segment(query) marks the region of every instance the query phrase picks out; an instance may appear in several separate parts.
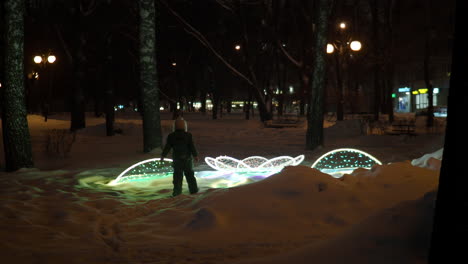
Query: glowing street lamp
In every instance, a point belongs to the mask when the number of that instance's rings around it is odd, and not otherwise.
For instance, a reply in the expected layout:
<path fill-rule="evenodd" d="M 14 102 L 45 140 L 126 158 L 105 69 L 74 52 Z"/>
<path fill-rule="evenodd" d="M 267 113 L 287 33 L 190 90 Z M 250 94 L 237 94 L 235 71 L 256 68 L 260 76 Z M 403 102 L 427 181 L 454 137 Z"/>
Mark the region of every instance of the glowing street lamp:
<path fill-rule="evenodd" d="M 34 63 L 38 65 L 42 68 L 43 68 L 47 67 L 48 72 L 49 85 L 46 98 L 44 102 L 43 103 L 43 114 L 46 122 L 47 122 L 49 105 L 49 101 L 51 96 L 52 90 L 52 79 L 53 81 L 52 74 L 52 67 L 48 67 L 46 66 L 49 64 L 54 64 L 58 58 L 50 52 L 47 55 L 43 54 L 34 56 L 33 59 Z M 39 73 L 35 72 L 35 74 L 31 76 L 32 78 L 37 80 L 39 76 Z"/>
<path fill-rule="evenodd" d="M 56 56 L 52 55 L 50 55 L 47 57 L 47 61 L 52 64 L 53 63 L 56 61 Z"/>
<path fill-rule="evenodd" d="M 33 59 L 36 64 L 40 64 L 42 61 L 42 57 L 40 56 L 35 56 Z"/>
<path fill-rule="evenodd" d="M 333 44 L 328 43 L 326 48 L 326 52 L 329 54 L 334 53 L 335 49 L 338 51 L 339 55 L 343 54 L 346 50 L 347 47 L 353 51 L 360 51 L 362 48 L 362 43 L 359 41 L 355 40 L 350 42 L 347 42 L 346 45 L 342 45 L 341 42 L 337 42 Z"/>
<path fill-rule="evenodd" d="M 342 81 L 343 61 L 349 56 L 353 56 L 348 52 L 359 52 L 362 48 L 362 43 L 356 40 L 352 40 L 350 37 L 346 37 L 343 35 L 340 35 L 341 37 L 331 43 L 327 43 L 326 52 L 329 54 L 335 53 L 336 68 L 337 82 L 338 86 L 337 88 L 338 92 L 337 97 L 337 120 L 342 121 L 344 118 L 344 113 L 343 104 L 344 106 L 343 97 L 343 79 Z M 347 23 L 342 22 L 337 26 L 339 26 L 341 34 L 344 34 L 345 29 L 347 28 Z"/>
<path fill-rule="evenodd" d="M 350 46 L 351 50 L 356 51 L 360 51 L 362 47 L 362 45 L 360 41 L 355 41 L 357 40 L 353 41 L 350 44 Z"/>
<path fill-rule="evenodd" d="M 42 64 L 40 63 L 46 64 L 47 62 L 51 64 L 53 64 L 57 59 L 55 55 L 50 54 L 46 56 L 47 55 L 38 55 L 34 56 L 33 61 L 37 64 Z"/>
<path fill-rule="evenodd" d="M 234 49 L 235 47 L 235 50 L 240 50 L 241 48 L 241 46 L 239 45 L 235 45 Z"/>

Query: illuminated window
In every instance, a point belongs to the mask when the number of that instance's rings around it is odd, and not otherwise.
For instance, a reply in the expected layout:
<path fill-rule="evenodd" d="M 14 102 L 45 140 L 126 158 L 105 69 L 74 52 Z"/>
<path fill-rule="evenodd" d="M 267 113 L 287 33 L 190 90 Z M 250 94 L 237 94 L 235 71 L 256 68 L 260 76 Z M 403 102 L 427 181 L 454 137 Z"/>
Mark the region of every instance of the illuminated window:
<path fill-rule="evenodd" d="M 428 97 L 428 93 L 422 93 L 424 94 L 419 94 L 415 95 L 415 105 L 416 109 L 423 109 L 428 107 L 429 106 Z M 433 96 L 433 106 L 437 105 L 438 102 L 436 93 L 434 93 Z"/>

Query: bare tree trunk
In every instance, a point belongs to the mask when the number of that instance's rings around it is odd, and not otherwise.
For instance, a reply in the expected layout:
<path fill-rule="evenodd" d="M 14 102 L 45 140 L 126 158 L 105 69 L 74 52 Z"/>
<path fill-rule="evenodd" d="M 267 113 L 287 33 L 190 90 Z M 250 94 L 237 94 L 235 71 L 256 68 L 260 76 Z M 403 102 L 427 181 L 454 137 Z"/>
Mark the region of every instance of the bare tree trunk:
<path fill-rule="evenodd" d="M 249 87 L 247 87 L 248 91 L 248 97 L 246 103 L 244 104 L 245 118 L 247 120 L 251 119 L 250 118 L 250 111 L 251 107 L 252 95 L 251 88 Z"/>
<path fill-rule="evenodd" d="M 386 9 L 385 7 L 386 12 L 385 16 L 386 36 L 387 37 L 386 44 L 386 86 L 386 96 L 387 100 L 386 104 L 386 111 L 389 117 L 389 121 L 393 122 L 394 120 L 393 99 L 391 95 L 392 95 L 394 83 L 394 70 L 395 66 L 393 57 L 394 55 L 394 42 L 393 19 L 392 19 L 394 12 L 394 0 L 387 0 L 386 3 Z"/>
<path fill-rule="evenodd" d="M 309 91 L 309 77 L 306 72 L 305 70 L 301 70 L 300 76 L 301 86 L 299 92 L 299 96 L 300 100 L 299 111 L 300 116 L 304 116 L 305 114 L 305 108 L 307 101 L 307 95 L 309 95 L 310 94 L 306 92 Z"/>
<path fill-rule="evenodd" d="M 372 36 L 371 36 L 373 48 L 373 59 L 374 67 L 373 65 L 374 83 L 374 120 L 379 120 L 380 113 L 381 109 L 381 97 L 380 72 L 380 56 L 378 52 L 378 45 L 379 41 L 378 34 L 379 29 L 378 16 L 378 2 L 380 1 L 374 0 L 370 0 L 370 5 L 372 17 Z"/>
<path fill-rule="evenodd" d="M 23 49 L 24 45 L 24 16 L 25 10 L 24 1 L 20 0 L 8 0 L 4 2 L 5 12 L 5 49 L 4 54 L 5 58 L 4 77 L 4 82 L 1 88 L 3 101 L 2 118 L 3 139 L 5 155 L 6 171 L 14 171 L 23 168 L 29 168 L 34 167 L 31 142 L 29 131 L 25 101 L 24 70 L 24 53 Z"/>
<path fill-rule="evenodd" d="M 73 131 L 86 127 L 85 118 L 85 99 L 84 92 L 86 69 L 85 71 L 87 59 L 84 50 L 86 43 L 86 38 L 83 32 L 81 32 L 77 34 L 79 35 L 78 46 L 75 50 L 75 54 L 73 62 L 74 68 L 74 79 L 72 87 L 71 102 L 71 119 L 70 130 Z"/>
<path fill-rule="evenodd" d="M 201 103 L 200 112 L 203 112 L 201 113 L 206 114 L 206 98 L 207 100 L 206 92 L 203 90 L 202 89 L 200 96 Z"/>
<path fill-rule="evenodd" d="M 112 66 L 113 64 L 113 59 L 111 51 L 112 39 L 112 34 L 106 38 L 106 50 L 107 54 L 106 54 L 103 72 L 104 84 L 104 92 L 105 108 L 106 130 L 106 136 L 113 136 L 115 133 L 114 128 L 115 114 L 114 103 L 115 105 L 114 94 L 114 79 Z"/>
<path fill-rule="evenodd" d="M 328 21 L 329 19 L 330 1 L 326 0 L 318 0 L 316 8 L 316 15 L 314 16 L 316 20 L 315 43 L 314 65 L 312 77 L 312 87 L 310 99 L 310 103 L 308 109 L 308 119 L 306 137 L 306 149 L 313 150 L 320 146 L 323 146 L 324 141 L 323 136 L 323 120 L 324 116 L 323 105 L 325 85 L 326 65 L 326 53 L 325 53 L 327 42 Z"/>
<path fill-rule="evenodd" d="M 212 105 L 212 119 L 214 120 L 218 119 L 218 112 L 220 108 L 220 99 L 219 92 L 217 91 L 213 91 L 213 97 L 212 95 L 213 100 Z"/>
<path fill-rule="evenodd" d="M 345 56 L 345 54 L 343 54 L 343 49 L 342 51 L 341 49 L 334 53 L 336 67 L 337 91 L 337 100 L 336 104 L 337 108 L 336 111 L 337 117 L 337 121 L 343 121 L 344 117 L 344 108 L 343 87 L 343 71 L 342 73 L 343 66 L 343 62 L 341 58 Z"/>
<path fill-rule="evenodd" d="M 155 5 L 153 0 L 139 0 L 140 30 L 140 83 L 142 108 L 143 128 L 143 152 L 149 152 L 156 148 L 162 147 L 162 132 L 161 128 L 159 94 L 158 80 L 156 60 L 156 12 Z"/>
<path fill-rule="evenodd" d="M 431 52 L 431 48 L 432 34 L 433 28 L 431 19 L 433 19 L 431 14 L 432 4 L 432 0 L 425 0 L 425 25 L 426 29 L 425 43 L 424 68 L 424 78 L 426 86 L 428 90 L 427 97 L 428 95 L 428 103 L 427 120 L 426 127 L 432 127 L 434 122 L 434 118 L 433 93 L 433 86 L 431 78 L 430 66 Z"/>

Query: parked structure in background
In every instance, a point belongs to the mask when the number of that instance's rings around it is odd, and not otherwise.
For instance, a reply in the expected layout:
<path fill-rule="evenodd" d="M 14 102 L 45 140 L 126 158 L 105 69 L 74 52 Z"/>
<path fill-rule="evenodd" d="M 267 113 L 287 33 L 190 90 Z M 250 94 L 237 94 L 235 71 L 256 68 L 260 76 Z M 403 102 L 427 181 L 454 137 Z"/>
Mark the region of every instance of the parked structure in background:
<path fill-rule="evenodd" d="M 397 75 L 396 74 L 397 85 L 393 90 L 394 108 L 395 112 L 405 113 L 412 112 L 418 113 L 423 112 L 427 109 L 429 103 L 428 96 L 428 90 L 419 70 L 413 70 L 416 69 L 420 69 L 422 73 L 422 64 L 418 68 L 417 61 L 403 65 L 399 65 Z M 432 81 L 433 87 L 433 94 L 434 116 L 442 116 L 446 115 L 446 110 L 444 110 L 447 105 L 447 100 L 450 77 L 450 64 L 451 58 L 449 53 L 445 56 L 433 61 L 432 67 L 432 73 L 434 77 Z"/>

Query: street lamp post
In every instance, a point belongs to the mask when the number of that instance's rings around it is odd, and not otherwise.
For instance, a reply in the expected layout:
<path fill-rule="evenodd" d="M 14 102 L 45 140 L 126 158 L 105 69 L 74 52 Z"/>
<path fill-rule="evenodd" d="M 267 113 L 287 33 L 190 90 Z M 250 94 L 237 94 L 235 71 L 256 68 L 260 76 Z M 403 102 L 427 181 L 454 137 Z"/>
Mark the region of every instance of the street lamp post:
<path fill-rule="evenodd" d="M 350 52 L 356 52 L 361 50 L 362 46 L 361 42 L 356 40 L 351 39 L 351 37 L 342 37 L 342 38 L 335 40 L 331 43 L 327 43 L 326 52 L 329 54 L 334 54 L 335 61 L 336 67 L 337 89 L 337 108 L 336 110 L 337 120 L 340 121 L 344 119 L 344 109 L 343 86 L 343 64 L 347 57 L 351 55 Z M 347 23 L 341 22 L 339 26 L 341 32 L 339 33 L 344 33 L 344 31 L 347 27 Z"/>
<path fill-rule="evenodd" d="M 34 56 L 33 60 L 39 67 L 43 68 L 47 68 L 48 74 L 49 83 L 47 93 L 44 100 L 42 100 L 41 105 L 42 112 L 44 117 L 44 121 L 47 122 L 49 111 L 49 107 L 50 109 L 49 103 L 52 91 L 52 67 L 48 66 L 50 64 L 54 64 L 57 60 L 56 56 L 49 52 L 49 54 L 45 55 L 43 54 Z"/>

